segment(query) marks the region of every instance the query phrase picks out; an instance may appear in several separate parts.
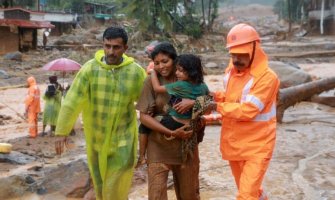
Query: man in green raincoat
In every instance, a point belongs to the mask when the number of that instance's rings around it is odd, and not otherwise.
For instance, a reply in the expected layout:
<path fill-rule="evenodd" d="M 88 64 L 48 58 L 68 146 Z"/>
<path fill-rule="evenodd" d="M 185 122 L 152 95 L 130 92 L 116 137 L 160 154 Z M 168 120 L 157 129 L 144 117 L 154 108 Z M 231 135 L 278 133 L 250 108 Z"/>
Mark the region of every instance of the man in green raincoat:
<path fill-rule="evenodd" d="M 56 146 L 66 143 L 66 137 L 70 132 L 80 112 L 83 111 L 84 130 L 85 134 L 87 153 L 87 157 L 90 173 L 93 180 L 96 197 L 97 200 L 126 200 L 130 188 L 137 151 L 137 123 L 134 103 L 140 95 L 144 79 L 146 74 L 143 68 L 134 62 L 133 58 L 129 57 L 124 54 L 128 47 L 127 44 L 128 39 L 127 34 L 124 29 L 116 27 L 111 27 L 106 29 L 103 35 L 103 50 L 96 51 L 95 58 L 84 64 L 74 80 L 64 100 L 60 111 L 56 129 L 56 136 L 62 136 L 56 140 Z"/>

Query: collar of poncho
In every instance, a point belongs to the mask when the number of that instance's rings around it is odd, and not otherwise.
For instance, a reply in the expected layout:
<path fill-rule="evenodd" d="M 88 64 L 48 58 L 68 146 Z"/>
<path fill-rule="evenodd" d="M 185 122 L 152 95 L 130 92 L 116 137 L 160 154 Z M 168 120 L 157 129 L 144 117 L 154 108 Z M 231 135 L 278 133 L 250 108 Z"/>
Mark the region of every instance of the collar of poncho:
<path fill-rule="evenodd" d="M 109 65 L 103 62 L 103 59 L 102 59 L 105 55 L 104 50 L 98 50 L 95 54 L 95 58 L 96 62 L 98 62 L 100 66 L 108 70 L 119 68 L 123 66 L 129 65 L 130 64 L 134 62 L 134 59 L 132 57 L 128 57 L 128 56 L 124 54 L 122 55 L 123 59 L 122 63 L 118 65 Z"/>

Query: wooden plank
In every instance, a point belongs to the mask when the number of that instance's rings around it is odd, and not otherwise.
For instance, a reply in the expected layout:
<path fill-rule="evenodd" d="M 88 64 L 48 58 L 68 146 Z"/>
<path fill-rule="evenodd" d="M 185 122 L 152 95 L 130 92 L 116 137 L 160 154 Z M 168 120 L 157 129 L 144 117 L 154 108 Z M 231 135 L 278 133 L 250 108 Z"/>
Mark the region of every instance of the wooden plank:
<path fill-rule="evenodd" d="M 269 54 L 267 55 L 271 58 L 298 58 L 302 57 L 319 56 L 335 56 L 335 50 L 330 50 L 326 51 L 318 51 L 300 52 L 290 52 Z"/>

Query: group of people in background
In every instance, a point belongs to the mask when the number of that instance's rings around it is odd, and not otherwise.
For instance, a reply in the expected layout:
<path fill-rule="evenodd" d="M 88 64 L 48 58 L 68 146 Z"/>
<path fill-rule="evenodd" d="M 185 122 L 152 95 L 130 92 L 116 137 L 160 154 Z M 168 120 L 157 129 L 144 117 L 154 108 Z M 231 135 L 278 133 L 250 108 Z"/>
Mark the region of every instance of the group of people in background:
<path fill-rule="evenodd" d="M 41 111 L 41 107 L 40 103 L 41 93 L 39 87 L 37 86 L 36 79 L 32 76 L 27 79 L 28 93 L 25 100 L 25 115 L 28 121 L 29 125 L 29 138 L 36 138 L 38 135 L 43 136 L 47 136 L 46 128 L 49 124 L 50 128 L 50 135 L 53 136 L 54 134 L 60 109 L 63 96 L 65 91 L 61 85 L 57 82 L 57 76 L 49 76 L 49 82 L 45 91 L 42 95 L 42 98 L 44 101 L 43 117 L 42 121 L 43 125 L 42 131 L 39 135 L 38 130 L 38 115 Z"/>
<path fill-rule="evenodd" d="M 60 104 L 62 89 L 54 78 L 50 77 L 50 83 L 55 85 L 57 92 L 50 96 L 45 93 L 44 98 L 46 102 L 43 120 L 43 134 L 48 123 L 55 132 L 57 145 L 64 145 L 79 114 L 83 113 L 88 165 L 94 185 L 96 200 L 123 200 L 127 199 L 135 166 L 147 164 L 148 174 L 148 200 L 166 200 L 168 175 L 172 171 L 175 192 L 178 200 L 193 200 L 200 199 L 199 173 L 200 165 L 198 145 L 204 134 L 204 119 L 200 116 L 215 111 L 222 115 L 221 141 L 220 148 L 223 159 L 228 160 L 238 191 L 237 200 L 251 200 L 268 199 L 262 187 L 262 182 L 273 153 L 276 135 L 276 97 L 279 86 L 279 81 L 276 75 L 268 66 L 268 59 L 261 47 L 259 35 L 254 28 L 246 24 L 238 24 L 231 29 L 227 36 L 227 47 L 231 56 L 229 64 L 224 74 L 223 90 L 217 92 L 211 91 L 204 82 L 204 72 L 200 57 L 190 54 L 179 54 L 170 42 L 158 42 L 147 52 L 152 61 L 150 69 L 146 71 L 125 53 L 128 48 L 128 36 L 125 30 L 119 27 L 108 27 L 103 34 L 103 49 L 96 52 L 94 58 L 85 63 L 75 78 L 65 100 Z M 37 114 L 40 110 L 39 103 L 40 93 L 33 78 L 27 78 L 30 88 L 26 103 L 31 137 L 37 137 Z M 141 126 L 137 127 L 136 108 L 140 113 Z M 137 154 L 138 137 L 140 149 L 139 158 Z M 49 114 L 60 110 L 59 115 Z"/>

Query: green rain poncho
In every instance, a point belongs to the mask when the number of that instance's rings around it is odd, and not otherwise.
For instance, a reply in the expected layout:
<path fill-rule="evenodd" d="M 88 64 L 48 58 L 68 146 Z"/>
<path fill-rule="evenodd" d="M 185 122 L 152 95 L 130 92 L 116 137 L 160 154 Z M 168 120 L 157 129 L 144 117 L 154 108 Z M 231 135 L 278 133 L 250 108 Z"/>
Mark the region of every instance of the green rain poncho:
<path fill-rule="evenodd" d="M 47 97 L 45 94 L 43 97 L 44 102 L 45 100 L 43 115 L 43 124 L 45 125 L 49 125 L 56 126 L 57 121 L 59 112 L 60 111 L 62 96 L 62 94 L 60 90 L 56 90 L 56 94 L 55 95 L 51 97 Z"/>
<path fill-rule="evenodd" d="M 95 58 L 87 62 L 78 73 L 62 105 L 56 129 L 56 135 L 68 135 L 72 128 L 80 112 L 83 111 L 84 130 L 86 142 L 88 164 L 93 181 L 97 200 L 126 200 L 130 189 L 137 149 L 137 123 L 134 103 L 138 98 L 141 92 L 145 76 L 145 72 L 143 68 L 134 62 L 133 58 L 123 55 L 123 62 L 118 66 L 105 64 L 101 61 L 104 55 L 103 49 L 95 53 Z"/>

